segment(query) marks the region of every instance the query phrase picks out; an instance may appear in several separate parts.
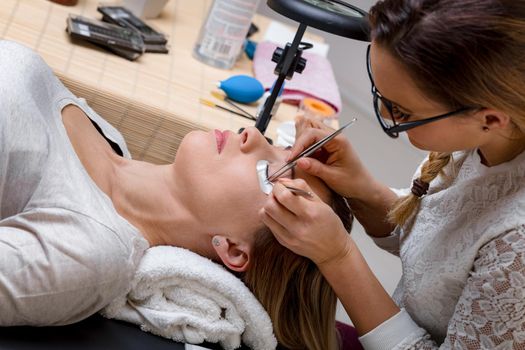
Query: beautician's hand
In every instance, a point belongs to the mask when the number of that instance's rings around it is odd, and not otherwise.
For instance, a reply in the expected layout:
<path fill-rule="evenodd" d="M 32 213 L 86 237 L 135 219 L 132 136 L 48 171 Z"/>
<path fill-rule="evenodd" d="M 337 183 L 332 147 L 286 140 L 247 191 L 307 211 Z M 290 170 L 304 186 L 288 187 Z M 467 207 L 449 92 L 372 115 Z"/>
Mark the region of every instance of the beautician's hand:
<path fill-rule="evenodd" d="M 334 262 L 345 257 L 351 250 L 352 242 L 342 223 L 330 206 L 325 203 L 315 194 L 303 179 L 280 179 L 274 186 L 272 191 L 260 213 L 262 220 L 271 230 L 279 243 L 296 253 L 310 259 L 319 266 L 325 264 Z M 312 193 L 312 197 L 307 197 L 296 195 L 282 185 L 284 184 Z"/>
<path fill-rule="evenodd" d="M 352 198 L 358 198 L 366 196 L 365 192 L 369 187 L 373 179 L 361 162 L 349 141 L 344 135 L 339 135 L 332 140 L 324 145 L 322 149 L 310 157 L 300 159 L 296 164 L 299 168 L 312 175 L 319 177 L 331 188 L 342 196 Z M 298 116 L 296 119 L 296 142 L 292 148 L 288 159 L 291 159 L 308 147 L 334 131 L 323 123 L 314 119 Z"/>

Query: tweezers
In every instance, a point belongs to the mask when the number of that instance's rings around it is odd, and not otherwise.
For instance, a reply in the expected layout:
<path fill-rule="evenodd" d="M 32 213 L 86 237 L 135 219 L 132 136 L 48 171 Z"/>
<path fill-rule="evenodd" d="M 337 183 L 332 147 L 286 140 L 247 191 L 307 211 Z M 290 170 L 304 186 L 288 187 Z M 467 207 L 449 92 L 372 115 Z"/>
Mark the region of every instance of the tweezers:
<path fill-rule="evenodd" d="M 259 183 L 261 189 L 265 194 L 269 195 L 272 191 L 274 184 L 267 180 L 268 176 L 268 160 L 259 160 L 256 166 Z M 284 185 L 288 190 L 295 194 L 310 198 L 314 197 L 313 196 L 313 192 L 307 191 L 290 186 Z"/>
<path fill-rule="evenodd" d="M 301 196 L 311 198 L 313 197 L 313 193 L 309 191 L 307 191 L 290 186 L 286 185 L 284 185 L 284 187 L 293 193 Z"/>
<path fill-rule="evenodd" d="M 283 166 L 267 178 L 270 183 L 274 181 L 296 165 L 298 159 L 309 156 L 319 149 L 342 132 L 346 128 L 354 123 L 358 119 L 354 118 L 352 120 L 343 126 L 312 145 L 306 149 Z"/>

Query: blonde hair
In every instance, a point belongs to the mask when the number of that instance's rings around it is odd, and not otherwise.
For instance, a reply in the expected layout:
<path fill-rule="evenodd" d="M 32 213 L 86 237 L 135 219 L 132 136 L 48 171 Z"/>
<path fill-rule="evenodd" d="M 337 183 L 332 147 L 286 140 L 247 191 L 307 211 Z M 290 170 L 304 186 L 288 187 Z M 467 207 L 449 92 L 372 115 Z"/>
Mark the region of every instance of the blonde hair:
<path fill-rule="evenodd" d="M 295 254 L 280 244 L 267 227 L 256 233 L 256 240 L 249 269 L 240 277 L 261 303 L 268 313 L 272 321 L 275 335 L 281 347 L 292 350 L 339 350 L 339 338 L 336 328 L 335 319 L 337 298 L 331 287 L 311 260 Z M 352 221 L 352 216 L 344 198 L 332 193 L 332 207 L 339 216 L 348 232 L 350 232 Z"/>
<path fill-rule="evenodd" d="M 399 198 L 395 203 L 388 215 L 389 222 L 399 225 L 403 225 L 414 214 L 419 210 L 420 197 L 413 193 L 410 193 L 409 195 Z M 422 165 L 419 180 L 427 184 L 434 180 L 437 176 L 441 174 L 442 170 L 450 161 L 452 157 L 450 153 L 445 153 L 431 152 L 429 155 L 428 160 Z"/>
<path fill-rule="evenodd" d="M 419 88 L 429 97 L 453 110 L 465 107 L 493 108 L 509 115 L 518 138 L 523 138 L 525 131 L 525 30 L 525 2 L 512 0 L 383 0 L 373 6 L 370 11 L 371 35 L 373 40 L 386 49 L 403 64 Z M 411 194 L 398 200 L 389 216 L 393 223 L 402 225 L 418 210 L 420 197 Z M 450 161 L 450 154 L 431 153 L 427 162 L 423 165 L 420 180 L 430 184 Z"/>

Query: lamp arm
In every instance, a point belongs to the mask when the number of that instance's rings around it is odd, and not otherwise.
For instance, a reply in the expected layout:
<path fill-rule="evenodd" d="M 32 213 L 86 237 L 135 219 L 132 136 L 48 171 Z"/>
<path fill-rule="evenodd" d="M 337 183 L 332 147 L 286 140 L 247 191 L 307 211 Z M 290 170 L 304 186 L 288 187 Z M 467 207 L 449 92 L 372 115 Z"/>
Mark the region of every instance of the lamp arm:
<path fill-rule="evenodd" d="M 295 67 L 291 65 L 296 61 L 295 57 L 296 57 L 302 38 L 307 28 L 307 25 L 300 23 L 299 27 L 296 33 L 292 43 L 288 50 L 286 52 L 281 70 L 275 72 L 278 76 L 273 88 L 271 94 L 265 102 L 265 105 L 261 114 L 257 118 L 255 126 L 264 136 L 265 132 L 272 116 L 271 113 L 273 107 L 286 78 L 291 79 Z"/>

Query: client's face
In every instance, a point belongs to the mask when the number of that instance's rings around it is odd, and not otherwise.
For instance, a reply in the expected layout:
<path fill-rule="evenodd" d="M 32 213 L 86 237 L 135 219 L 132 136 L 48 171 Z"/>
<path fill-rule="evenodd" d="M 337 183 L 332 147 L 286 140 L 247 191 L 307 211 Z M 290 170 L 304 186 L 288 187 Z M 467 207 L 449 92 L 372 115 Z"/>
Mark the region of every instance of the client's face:
<path fill-rule="evenodd" d="M 241 135 L 230 131 L 220 132 L 216 130 L 209 132 L 196 131 L 188 134 L 183 140 L 177 153 L 175 164 L 177 177 L 187 190 L 184 201 L 201 222 L 207 226 L 212 234 L 218 234 L 253 242 L 253 235 L 262 225 L 258 213 L 267 197 L 260 189 L 256 168 L 256 162 L 263 159 L 268 161 L 270 174 L 284 164 L 289 151 L 269 144 L 261 133 L 254 127 L 246 129 Z M 282 177 L 303 178 L 320 197 L 327 201 L 330 195 L 327 186 L 320 180 L 297 169 L 293 173 L 289 172 Z"/>

